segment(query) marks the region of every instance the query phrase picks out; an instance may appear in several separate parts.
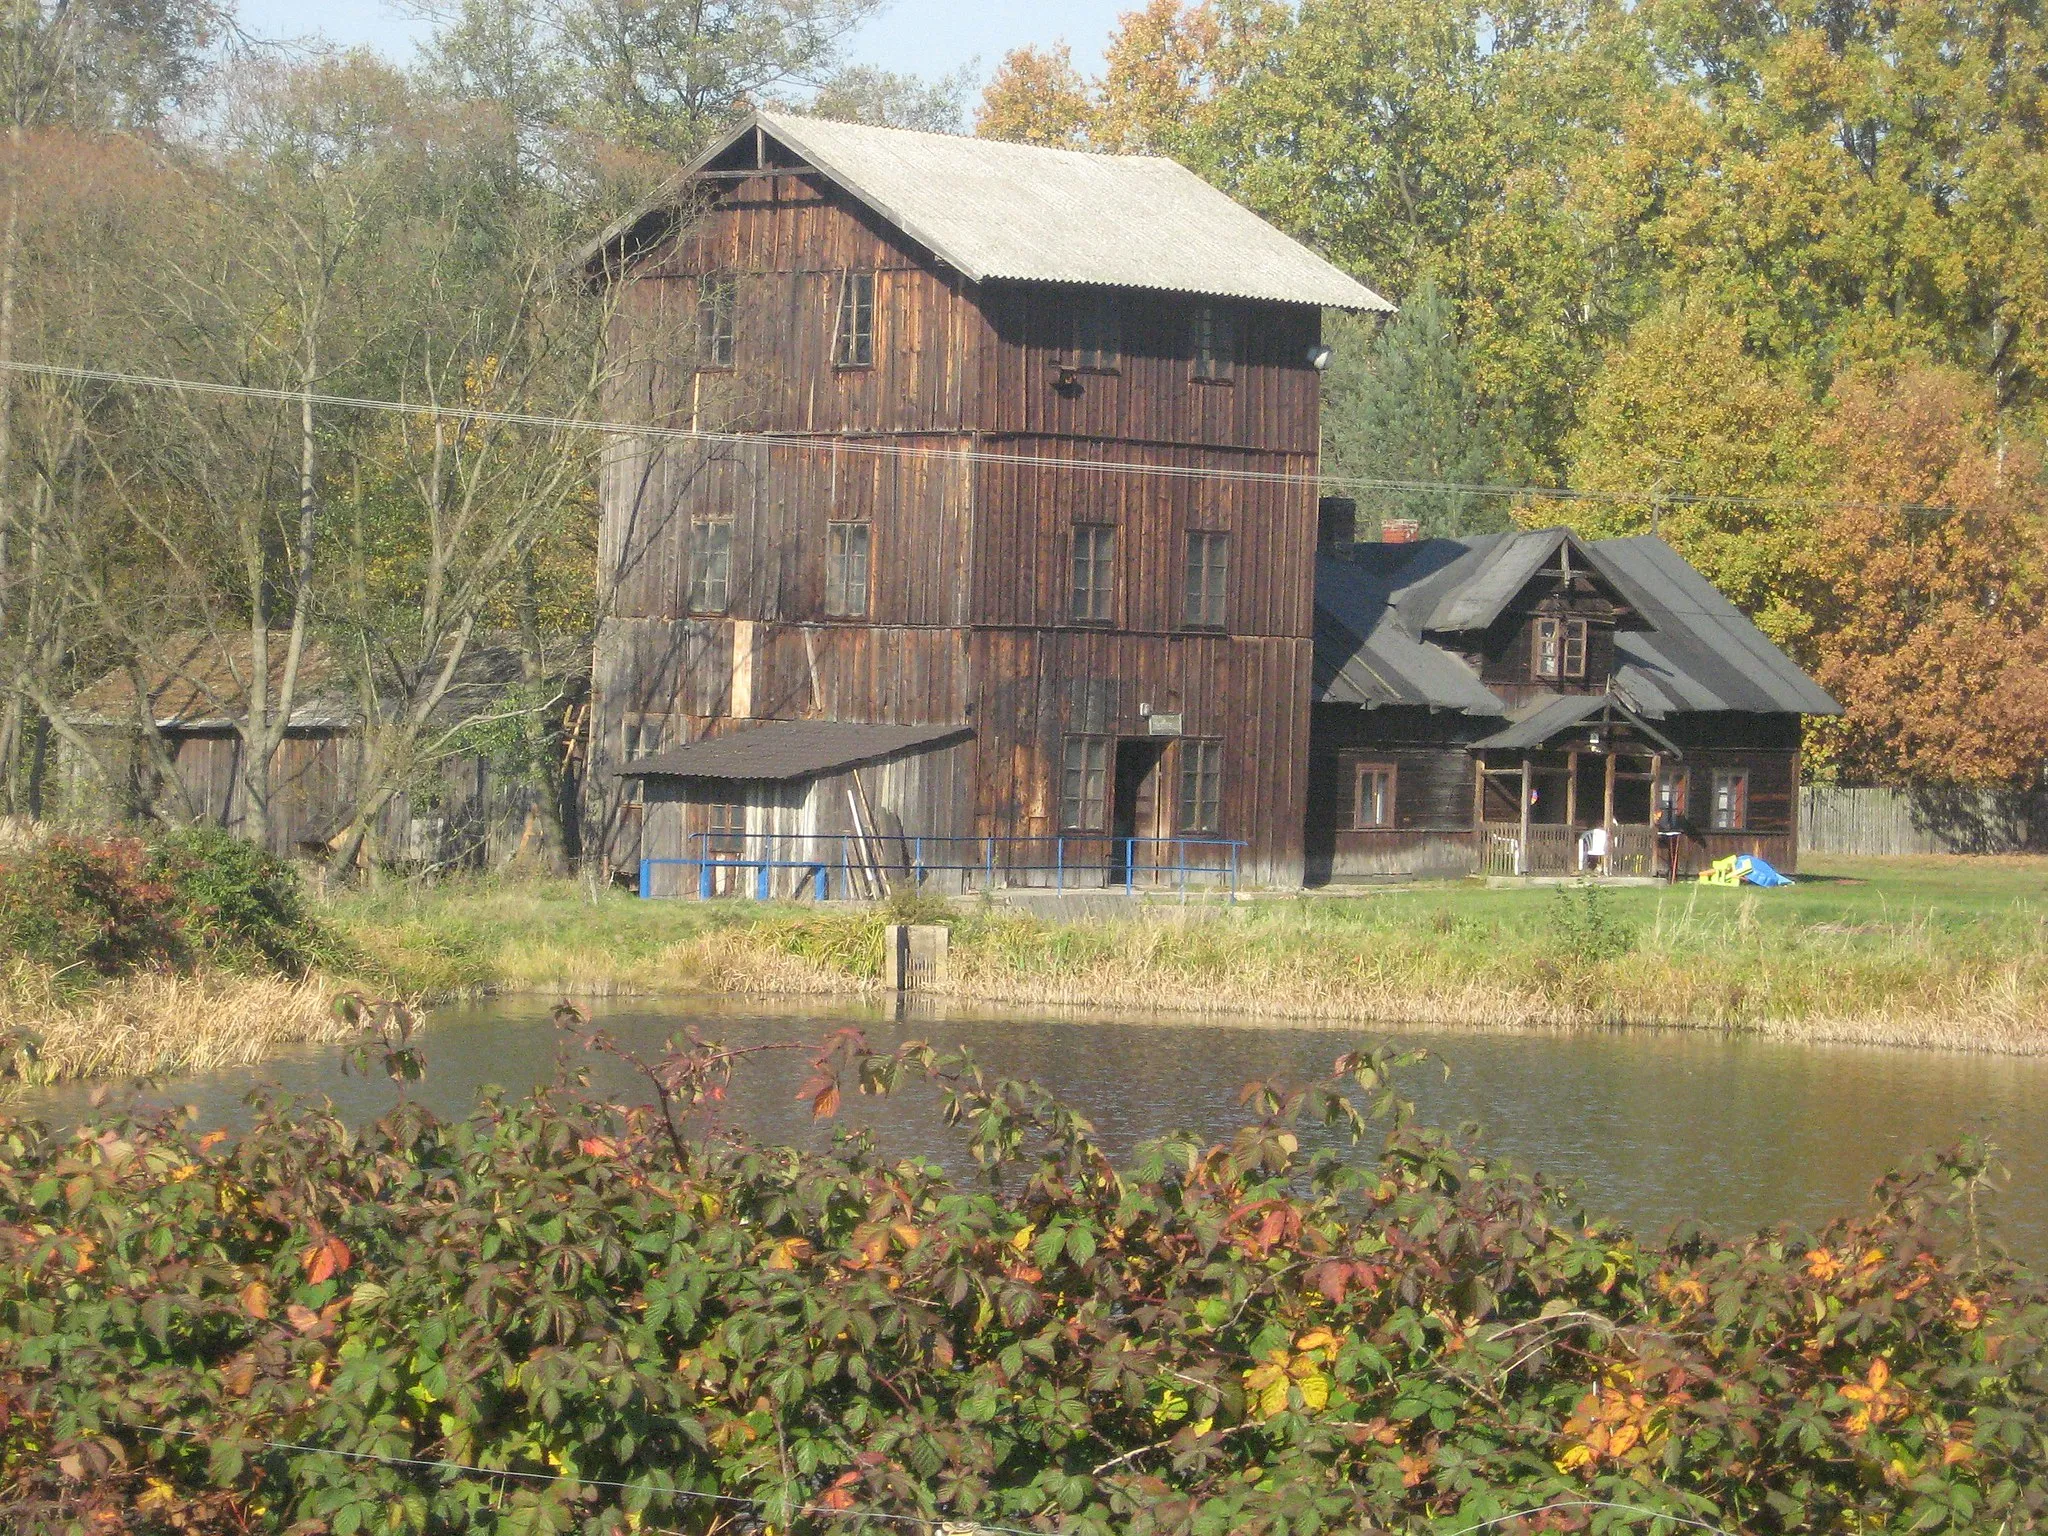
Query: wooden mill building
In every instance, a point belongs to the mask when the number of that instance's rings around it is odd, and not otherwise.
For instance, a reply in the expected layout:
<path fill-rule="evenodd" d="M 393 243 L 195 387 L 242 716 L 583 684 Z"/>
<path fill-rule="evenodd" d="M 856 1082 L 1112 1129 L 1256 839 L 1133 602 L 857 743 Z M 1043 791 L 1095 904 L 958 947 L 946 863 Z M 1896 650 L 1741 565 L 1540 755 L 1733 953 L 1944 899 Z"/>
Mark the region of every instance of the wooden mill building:
<path fill-rule="evenodd" d="M 1386 301 L 1169 160 L 1054 150 L 762 113 L 723 137 L 685 173 L 671 197 L 606 231 L 585 256 L 590 280 L 618 284 L 613 415 L 654 429 L 618 443 L 602 475 L 601 600 L 592 745 L 615 861 L 791 850 L 769 842 L 859 831 L 922 841 L 928 863 L 997 861 L 1023 878 L 1114 876 L 1136 837 L 1238 840 L 1247 882 L 1299 883 L 1309 774 L 1322 310 L 1387 311 Z"/>
<path fill-rule="evenodd" d="M 1839 714 L 1840 707 L 1673 549 L 1654 536 L 1586 542 L 1559 528 L 1535 532 L 1328 547 L 1320 560 L 1306 874 L 1314 882 L 1408 875 L 1573 873 L 1585 867 L 1632 875 L 1695 871 L 1728 854 L 1751 853 L 1786 871 L 1796 867 L 1798 766 L 1804 716 Z M 1654 829 L 1661 811 L 1669 834 L 1660 842 Z"/>

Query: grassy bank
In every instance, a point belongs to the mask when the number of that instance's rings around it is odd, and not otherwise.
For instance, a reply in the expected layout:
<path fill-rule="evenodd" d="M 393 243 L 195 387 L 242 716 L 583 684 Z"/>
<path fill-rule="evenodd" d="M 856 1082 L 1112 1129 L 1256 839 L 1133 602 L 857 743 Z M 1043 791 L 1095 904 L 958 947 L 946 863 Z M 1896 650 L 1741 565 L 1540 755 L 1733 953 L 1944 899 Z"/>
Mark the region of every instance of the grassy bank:
<path fill-rule="evenodd" d="M 1115 916 L 1043 917 L 971 901 L 953 908 L 951 993 L 988 1002 L 1273 1016 L 1331 1024 L 1395 1022 L 1482 1027 L 1646 1025 L 1717 1029 L 1785 1037 L 2037 1054 L 2048 1048 L 2048 859 L 1813 860 L 1801 886 L 1774 893 L 1701 888 L 1489 890 L 1463 885 L 1391 890 L 1362 897 L 1267 899 L 1229 907 L 1151 908 Z M 563 883 L 476 883 L 353 894 L 334 903 L 328 917 L 394 988 L 429 993 L 520 991 L 570 994 L 850 992 L 879 984 L 882 915 L 877 912 L 731 903 L 646 902 Z"/>
<path fill-rule="evenodd" d="M 306 909 L 298 876 L 289 867 L 217 831 L 175 833 L 156 842 L 73 838 L 0 823 L 0 1089 L 80 1078 L 202 1071 L 261 1060 L 282 1043 L 339 1039 L 350 1032 L 329 1005 L 357 957 Z"/>

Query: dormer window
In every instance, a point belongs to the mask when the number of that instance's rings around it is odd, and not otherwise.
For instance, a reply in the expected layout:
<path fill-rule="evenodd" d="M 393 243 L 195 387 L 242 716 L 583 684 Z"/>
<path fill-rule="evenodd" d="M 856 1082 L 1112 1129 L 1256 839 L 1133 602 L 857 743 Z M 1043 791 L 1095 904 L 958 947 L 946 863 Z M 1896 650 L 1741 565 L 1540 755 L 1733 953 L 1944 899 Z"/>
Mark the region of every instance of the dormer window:
<path fill-rule="evenodd" d="M 1540 680 L 1583 679 L 1586 674 L 1588 643 L 1588 622 L 1582 619 L 1538 618 L 1535 622 L 1533 669 L 1535 677 Z"/>

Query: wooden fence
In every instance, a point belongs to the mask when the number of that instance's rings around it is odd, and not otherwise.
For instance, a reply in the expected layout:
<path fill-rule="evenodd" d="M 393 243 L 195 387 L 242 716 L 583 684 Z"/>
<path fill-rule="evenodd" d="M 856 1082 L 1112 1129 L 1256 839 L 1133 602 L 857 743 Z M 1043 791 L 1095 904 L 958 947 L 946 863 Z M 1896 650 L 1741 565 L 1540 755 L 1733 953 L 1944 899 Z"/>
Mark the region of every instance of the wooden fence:
<path fill-rule="evenodd" d="M 1969 790 L 1902 790 L 1808 786 L 1800 790 L 1799 841 L 1801 852 L 1886 856 L 1953 853 L 2001 853 L 2048 851 L 2048 794 Z"/>

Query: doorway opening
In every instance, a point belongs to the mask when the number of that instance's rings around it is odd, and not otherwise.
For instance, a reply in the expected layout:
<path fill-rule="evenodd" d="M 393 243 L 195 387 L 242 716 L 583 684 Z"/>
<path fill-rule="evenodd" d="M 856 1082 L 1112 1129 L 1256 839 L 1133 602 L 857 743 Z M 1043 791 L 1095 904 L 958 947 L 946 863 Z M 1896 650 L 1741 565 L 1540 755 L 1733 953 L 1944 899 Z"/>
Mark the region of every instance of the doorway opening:
<path fill-rule="evenodd" d="M 1110 828 L 1109 873 L 1113 883 L 1132 884 L 1135 872 L 1133 865 L 1148 856 L 1135 846 L 1133 839 L 1153 836 L 1157 827 L 1159 770 L 1168 741 L 1156 738 L 1119 739 L 1116 748 Z"/>

